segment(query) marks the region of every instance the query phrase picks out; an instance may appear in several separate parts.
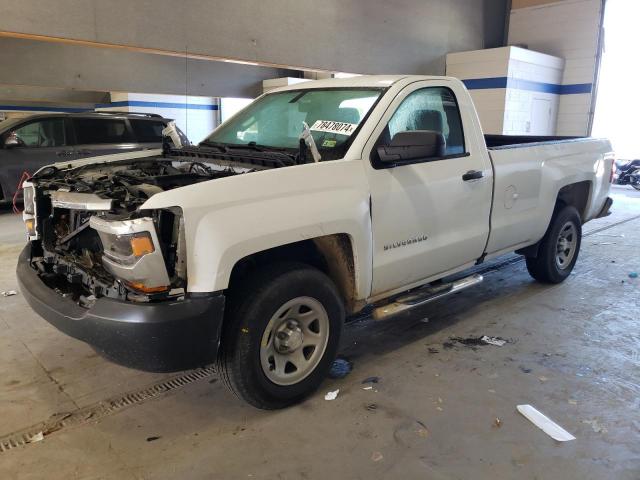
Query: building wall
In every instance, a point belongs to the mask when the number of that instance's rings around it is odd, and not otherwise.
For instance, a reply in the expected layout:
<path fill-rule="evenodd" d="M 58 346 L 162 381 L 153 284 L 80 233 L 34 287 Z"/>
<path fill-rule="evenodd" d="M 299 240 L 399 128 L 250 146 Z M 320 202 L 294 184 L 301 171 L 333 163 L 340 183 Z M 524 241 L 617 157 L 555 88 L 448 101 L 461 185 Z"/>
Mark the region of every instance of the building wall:
<path fill-rule="evenodd" d="M 562 82 L 563 88 L 558 112 L 557 131 L 558 135 L 589 135 L 593 112 L 593 97 L 595 90 L 595 81 L 599 50 L 600 29 L 602 10 L 602 0 L 565 0 L 560 2 L 526 1 L 514 1 L 510 17 L 508 41 L 509 45 L 525 45 L 531 49 L 559 57 L 565 59 L 565 67 Z"/>
<path fill-rule="evenodd" d="M 138 93 L 111 92 L 111 103 L 97 105 L 96 111 L 120 111 L 157 114 L 175 120 L 177 126 L 185 133 L 192 143 L 198 143 L 211 133 L 220 124 L 220 99 L 211 97 L 204 97 L 177 95 L 165 95 Z"/>
<path fill-rule="evenodd" d="M 502 37 L 507 0 L 327 0 L 320 2 L 313 0 L 212 0 L 156 1 L 106 0 L 22 0 L 17 8 L 14 0 L 0 0 L 0 31 L 57 38 L 137 49 L 149 49 L 161 53 L 188 53 L 214 58 L 223 58 L 298 68 L 361 73 L 391 73 L 442 74 L 444 70 L 444 55 L 449 52 L 477 49 L 495 45 Z"/>
<path fill-rule="evenodd" d="M 109 92 L 113 91 L 138 92 L 202 96 L 254 97 L 262 93 L 262 81 L 271 78 L 301 76 L 299 71 L 215 61 L 190 59 L 130 51 L 11 38 L 0 37 L 0 84 L 39 87 L 53 87 L 66 90 L 93 91 Z M 3 17 L 0 7 L 0 22 Z"/>

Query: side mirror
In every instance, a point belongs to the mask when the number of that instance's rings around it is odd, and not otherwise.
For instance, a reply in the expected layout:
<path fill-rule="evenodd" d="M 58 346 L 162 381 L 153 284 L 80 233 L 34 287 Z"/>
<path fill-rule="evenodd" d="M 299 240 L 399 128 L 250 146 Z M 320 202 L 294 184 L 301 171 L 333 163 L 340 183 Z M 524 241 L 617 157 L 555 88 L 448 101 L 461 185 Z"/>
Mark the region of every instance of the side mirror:
<path fill-rule="evenodd" d="M 413 131 L 406 131 L 395 134 L 389 145 L 381 145 L 377 147 L 377 150 L 380 160 L 385 163 L 393 164 L 397 162 L 435 158 L 444 156 L 446 149 L 446 142 L 444 136 L 439 132 L 431 130 L 417 130 Z"/>
<path fill-rule="evenodd" d="M 5 148 L 11 148 L 16 147 L 21 145 L 22 143 L 18 136 L 13 132 L 12 132 L 5 138 L 4 145 Z"/>

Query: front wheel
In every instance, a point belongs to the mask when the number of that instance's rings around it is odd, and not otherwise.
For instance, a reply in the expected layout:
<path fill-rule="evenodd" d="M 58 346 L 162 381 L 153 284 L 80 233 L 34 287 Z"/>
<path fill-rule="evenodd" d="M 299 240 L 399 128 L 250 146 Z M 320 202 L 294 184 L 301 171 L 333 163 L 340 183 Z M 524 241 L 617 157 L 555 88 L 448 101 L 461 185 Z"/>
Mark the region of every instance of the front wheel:
<path fill-rule="evenodd" d="M 533 278 L 544 283 L 559 283 L 565 280 L 571 272 L 577 260 L 580 248 L 582 232 L 580 215 L 573 206 L 565 206 L 555 211 L 546 233 L 540 243 L 537 257 L 526 257 L 526 263 L 528 271 Z"/>
<path fill-rule="evenodd" d="M 264 409 L 282 408 L 298 402 L 316 390 L 325 377 L 336 355 L 342 326 L 345 315 L 343 302 L 332 281 L 321 271 L 303 264 L 292 263 L 271 265 L 257 271 L 239 287 L 235 288 L 230 297 L 229 314 L 226 318 L 218 364 L 219 372 L 228 388 L 239 397 L 256 407 Z"/>

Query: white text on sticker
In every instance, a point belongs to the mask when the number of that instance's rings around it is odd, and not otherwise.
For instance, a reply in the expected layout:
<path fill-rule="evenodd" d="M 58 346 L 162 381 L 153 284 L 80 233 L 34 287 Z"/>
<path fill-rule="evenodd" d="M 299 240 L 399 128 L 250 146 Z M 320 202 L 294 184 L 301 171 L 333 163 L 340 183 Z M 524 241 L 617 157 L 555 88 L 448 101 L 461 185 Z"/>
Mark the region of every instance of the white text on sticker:
<path fill-rule="evenodd" d="M 334 133 L 350 136 L 354 132 L 357 127 L 357 124 L 348 123 L 342 122 L 318 120 L 310 127 L 310 130 L 315 131 Z"/>

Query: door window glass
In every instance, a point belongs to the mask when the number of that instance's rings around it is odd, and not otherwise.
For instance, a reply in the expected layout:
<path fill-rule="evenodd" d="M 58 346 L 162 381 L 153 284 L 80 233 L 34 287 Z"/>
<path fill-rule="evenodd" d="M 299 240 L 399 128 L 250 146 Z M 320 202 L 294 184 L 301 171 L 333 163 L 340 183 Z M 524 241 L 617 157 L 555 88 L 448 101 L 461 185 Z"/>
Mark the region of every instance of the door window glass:
<path fill-rule="evenodd" d="M 73 120 L 75 129 L 77 142 L 79 144 L 107 144 L 130 143 L 132 140 L 126 125 L 126 121 L 122 119 L 82 118 L 77 118 Z"/>
<path fill-rule="evenodd" d="M 130 119 L 130 123 L 135 136 L 138 142 L 144 143 L 153 142 L 158 143 L 162 142 L 162 130 L 166 127 L 162 122 L 146 120 L 140 120 Z"/>
<path fill-rule="evenodd" d="M 32 122 L 13 131 L 12 134 L 18 138 L 21 146 L 35 148 L 65 146 L 65 136 L 64 119 L 59 118 L 57 119 L 50 119 Z"/>
<path fill-rule="evenodd" d="M 405 98 L 391 118 L 388 124 L 388 140 L 390 141 L 396 133 L 405 131 L 422 130 L 432 130 L 443 134 L 446 144 L 446 155 L 460 154 L 465 152 L 464 139 L 459 109 L 453 92 L 447 88 L 437 87 L 431 87 L 415 91 Z"/>

